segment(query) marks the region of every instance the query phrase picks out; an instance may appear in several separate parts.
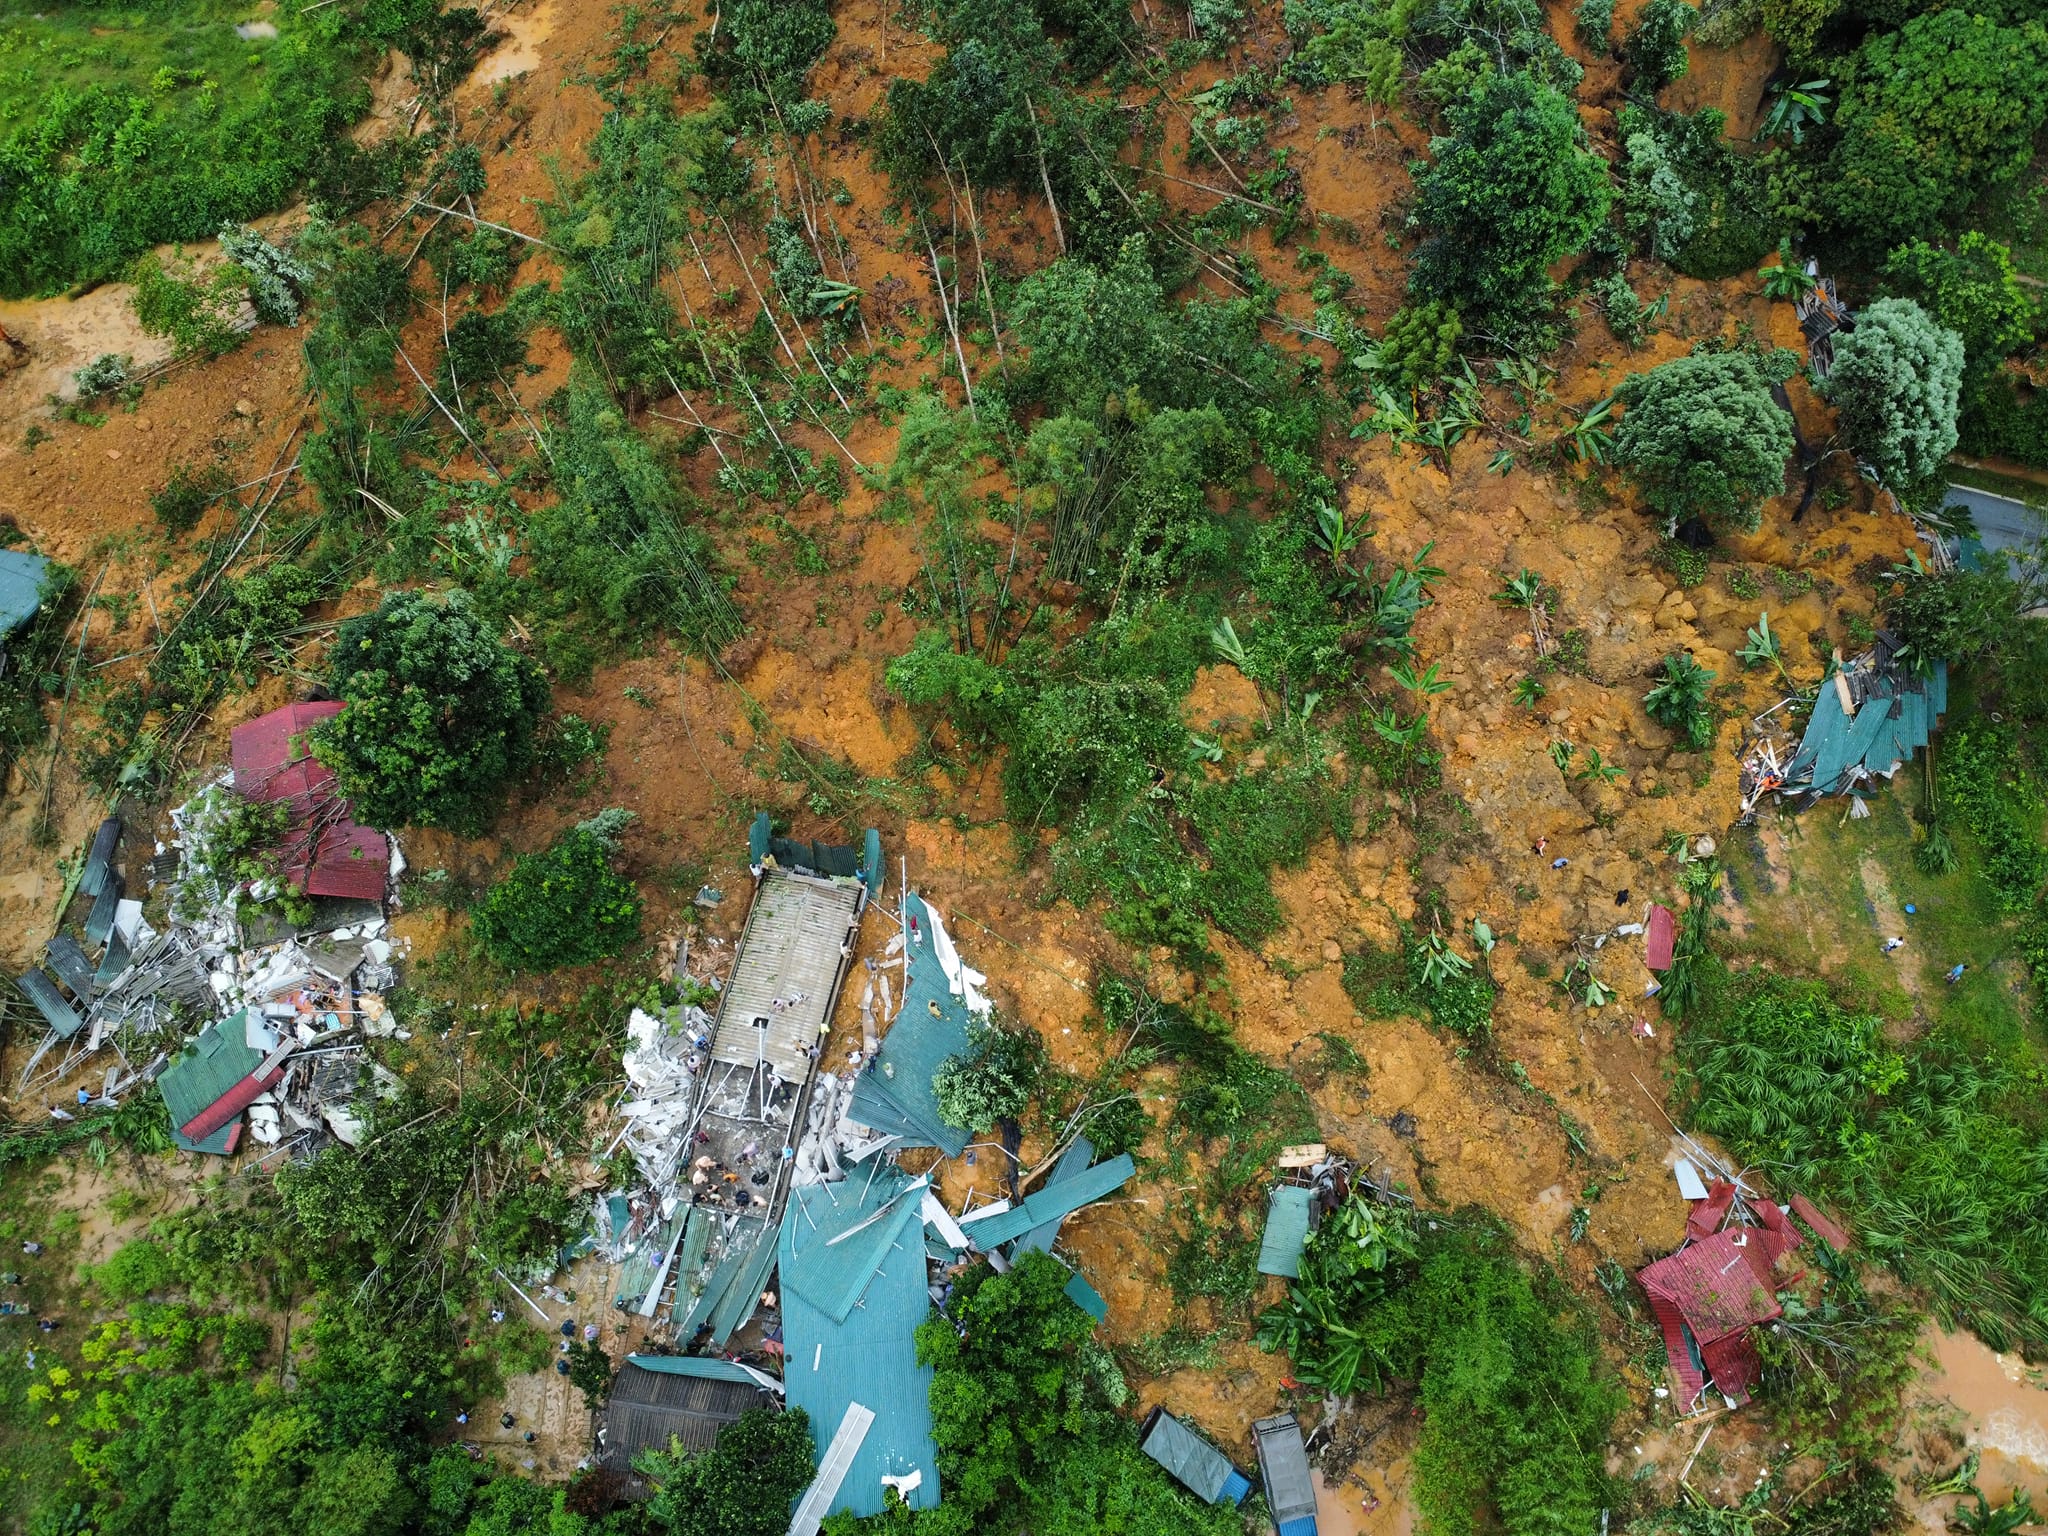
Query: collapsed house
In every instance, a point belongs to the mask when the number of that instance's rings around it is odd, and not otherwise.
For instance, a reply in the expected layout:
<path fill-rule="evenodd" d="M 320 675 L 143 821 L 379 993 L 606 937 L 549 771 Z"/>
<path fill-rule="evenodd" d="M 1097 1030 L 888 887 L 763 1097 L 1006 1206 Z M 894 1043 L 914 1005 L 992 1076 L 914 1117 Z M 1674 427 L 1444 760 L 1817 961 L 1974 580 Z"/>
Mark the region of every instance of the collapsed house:
<path fill-rule="evenodd" d="M 636 1013 L 625 1064 L 632 1091 L 615 1144 L 633 1150 L 639 1187 L 604 1194 L 594 1215 L 599 1238 L 626 1267 L 615 1304 L 641 1313 L 696 1366 L 638 1367 L 770 1383 L 778 1366 L 786 1406 L 805 1409 L 821 1442 L 817 1475 L 798 1507 L 791 1532 L 812 1536 L 832 1513 L 879 1514 L 892 1490 L 913 1509 L 936 1506 L 940 1493 L 926 1369 L 916 1359 L 915 1334 L 960 1267 L 984 1257 L 1000 1270 L 1030 1250 L 1053 1253 L 1065 1219 L 1134 1176 L 1129 1154 L 1098 1163 L 1086 1138 L 1075 1137 L 1045 1169 L 1037 1190 L 988 1199 L 955 1217 L 938 1196 L 934 1174 L 905 1171 L 898 1154 L 914 1150 L 948 1158 L 967 1153 L 967 1135 L 940 1118 L 932 1079 L 990 1013 L 983 976 L 965 963 L 938 913 L 912 892 L 887 916 L 899 927 L 867 969 L 861 1004 L 863 1039 L 842 1073 L 813 1070 L 882 875 L 879 839 L 871 833 L 863 851 L 772 838 L 762 815 L 750 843 L 756 893 L 728 974 L 707 980 L 715 1006 L 680 1005 L 662 1018 Z M 624 1470 L 654 1410 L 695 1413 L 692 1432 L 716 1442 L 717 1414 L 694 1400 L 710 1393 L 622 1374 L 598 1433 L 602 1464 Z M 1068 1296 L 1099 1322 L 1107 1303 L 1064 1258 Z"/>
<path fill-rule="evenodd" d="M 612 1388 L 604 1413 L 604 1447 L 600 1467 L 634 1480 L 633 1459 L 648 1450 L 666 1452 L 675 1444 L 688 1453 L 700 1453 L 714 1447 L 720 1432 L 752 1408 L 775 1408 L 782 1392 L 780 1382 L 758 1370 L 717 1357 L 629 1355 Z M 645 1488 L 629 1481 L 628 1491 L 639 1495 Z"/>
<path fill-rule="evenodd" d="M 1282 1178 L 1271 1188 L 1257 1265 L 1258 1273 L 1292 1279 L 1299 1278 L 1301 1258 L 1310 1236 L 1323 1217 L 1338 1208 L 1350 1194 L 1350 1165 L 1345 1160 L 1331 1156 L 1323 1143 L 1312 1143 L 1284 1147 L 1275 1161 Z"/>
<path fill-rule="evenodd" d="M 1682 1194 L 1696 1190 L 1683 1247 L 1637 1273 L 1663 1337 L 1682 1414 L 1695 1411 L 1711 1387 L 1731 1409 L 1746 1404 L 1762 1373 L 1753 1332 L 1784 1314 L 1778 1293 L 1799 1283 L 1806 1273 L 1792 1256 L 1803 1240 L 1788 1217 L 1788 1209 L 1837 1251 L 1848 1248 L 1848 1236 L 1801 1195 L 1786 1209 L 1767 1199 L 1748 1196 L 1734 1181 L 1718 1178 L 1706 1188 L 1688 1163 L 1678 1168 Z"/>
<path fill-rule="evenodd" d="M 1741 774 L 1742 807 L 1747 817 L 1766 796 L 1791 797 L 1795 809 L 1803 809 L 1829 796 L 1849 795 L 1851 816 L 1869 815 L 1862 801 L 1875 791 L 1880 779 L 1888 781 L 1929 742 L 1947 703 L 1947 667 L 1938 659 L 1924 673 L 1902 653 L 1902 644 L 1890 631 L 1879 630 L 1875 647 L 1847 661 L 1837 656 L 1835 669 L 1821 684 L 1797 747 L 1764 733 L 1749 748 Z"/>
<path fill-rule="evenodd" d="M 340 711 L 337 704 L 295 704 L 246 722 L 231 734 L 231 769 L 171 812 L 172 846 L 129 861 L 143 891 L 132 898 L 119 861 L 124 822 L 110 817 L 97 830 L 76 891 L 89 908 L 76 932 L 59 931 L 17 986 L 43 1017 L 48 1031 L 21 1074 L 20 1093 L 68 1076 L 101 1051 L 111 1058 L 98 1093 L 80 1089 L 82 1102 L 112 1104 L 137 1087 L 155 1083 L 180 1148 L 223 1156 L 240 1149 L 244 1138 L 308 1156 L 332 1139 L 355 1145 L 364 1126 L 352 1105 L 367 1080 L 382 1092 L 394 1085 L 368 1061 L 364 1037 L 399 1033 L 383 1002 L 397 978 L 385 915 L 403 859 L 386 834 L 356 824 L 330 770 L 311 757 L 303 735 L 309 726 Z M 251 879 L 229 832 L 250 803 L 286 806 L 276 843 L 261 851 L 270 872 Z"/>

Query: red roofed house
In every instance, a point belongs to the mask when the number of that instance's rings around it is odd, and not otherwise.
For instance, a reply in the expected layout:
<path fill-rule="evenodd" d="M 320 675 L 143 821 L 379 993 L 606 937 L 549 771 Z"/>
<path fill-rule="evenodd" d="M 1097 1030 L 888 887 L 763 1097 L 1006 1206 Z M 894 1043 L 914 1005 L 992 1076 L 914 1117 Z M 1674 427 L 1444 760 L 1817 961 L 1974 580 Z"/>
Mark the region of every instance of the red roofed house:
<path fill-rule="evenodd" d="M 391 847 L 384 833 L 354 823 L 347 803 L 337 792 L 334 771 L 311 756 L 303 736 L 316 722 L 338 715 L 344 706 L 336 701 L 287 705 L 237 727 L 231 734 L 231 760 L 235 790 L 249 799 L 266 802 L 289 801 L 293 807 L 291 826 L 284 840 L 285 874 L 310 895 L 381 901 L 385 894 Z"/>
<path fill-rule="evenodd" d="M 1644 1268 L 1638 1275 L 1664 1337 L 1668 1359 L 1682 1389 L 1682 1409 L 1691 1410 L 1710 1381 L 1727 1398 L 1737 1405 L 1746 1402 L 1762 1368 L 1749 1331 L 1782 1315 L 1776 1292 L 1799 1279 L 1804 1272 L 1781 1262 L 1800 1240 L 1780 1210 L 1767 1199 L 1753 1205 L 1762 1226 L 1725 1228 L 1693 1240 L 1681 1250 Z M 1714 1194 L 1694 1211 L 1725 1214 L 1735 1192 L 1717 1181 Z"/>

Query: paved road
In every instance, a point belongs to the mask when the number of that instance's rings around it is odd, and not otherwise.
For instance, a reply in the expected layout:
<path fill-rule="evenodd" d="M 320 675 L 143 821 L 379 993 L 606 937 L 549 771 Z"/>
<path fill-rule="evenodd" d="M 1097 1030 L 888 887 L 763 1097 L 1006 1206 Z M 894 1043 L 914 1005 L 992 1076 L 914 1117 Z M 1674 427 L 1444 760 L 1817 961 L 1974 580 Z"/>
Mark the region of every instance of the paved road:
<path fill-rule="evenodd" d="M 2048 515 L 2019 501 L 1972 488 L 1951 484 L 1948 489 L 1947 504 L 1965 507 L 1971 513 L 1980 540 L 1987 551 L 2012 551 L 2017 559 L 2025 559 L 2031 551 L 2038 564 L 2038 551 L 2044 539 L 2048 539 Z"/>

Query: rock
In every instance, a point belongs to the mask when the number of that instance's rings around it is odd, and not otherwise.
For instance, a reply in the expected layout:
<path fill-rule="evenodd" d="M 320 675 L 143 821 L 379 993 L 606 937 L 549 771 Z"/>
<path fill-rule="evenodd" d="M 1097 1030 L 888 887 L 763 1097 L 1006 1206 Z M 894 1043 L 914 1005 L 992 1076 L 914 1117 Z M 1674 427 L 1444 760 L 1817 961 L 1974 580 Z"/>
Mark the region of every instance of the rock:
<path fill-rule="evenodd" d="M 110 449 L 106 451 L 106 458 L 111 461 L 119 461 L 122 457 L 122 452 L 117 449 Z"/>
<path fill-rule="evenodd" d="M 148 417 L 137 417 L 133 424 L 135 430 L 141 432 L 149 432 L 153 430 L 153 424 Z"/>
<path fill-rule="evenodd" d="M 1343 957 L 1341 947 L 1333 940 L 1325 940 L 1321 946 L 1324 962 L 1333 964 L 1341 962 Z"/>
<path fill-rule="evenodd" d="M 253 418 L 257 412 L 253 403 L 245 397 L 236 399 L 233 409 L 235 415 L 245 418 Z"/>
<path fill-rule="evenodd" d="M 1697 857 L 1704 858 L 1712 856 L 1716 850 L 1717 845 L 1714 837 L 1702 835 L 1693 843 L 1693 851 Z"/>

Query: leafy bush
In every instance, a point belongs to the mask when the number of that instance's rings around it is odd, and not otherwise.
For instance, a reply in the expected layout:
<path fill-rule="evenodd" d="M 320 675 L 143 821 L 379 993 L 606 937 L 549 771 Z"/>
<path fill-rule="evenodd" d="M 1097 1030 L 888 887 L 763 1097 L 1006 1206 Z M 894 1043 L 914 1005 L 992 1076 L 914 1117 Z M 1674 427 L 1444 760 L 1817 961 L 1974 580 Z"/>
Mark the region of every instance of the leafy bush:
<path fill-rule="evenodd" d="M 73 377 L 78 398 L 82 401 L 95 399 L 118 390 L 128 382 L 133 361 L 130 355 L 109 353 L 100 355 L 84 367 L 75 371 Z"/>
<path fill-rule="evenodd" d="M 1685 0 L 1648 0 L 1637 14 L 1636 25 L 1625 46 L 1624 57 L 1632 75 L 1632 87 L 1638 92 L 1653 93 L 1684 75 L 1690 65 L 1684 41 L 1697 19 L 1697 11 Z"/>
<path fill-rule="evenodd" d="M 788 1527 L 788 1510 L 812 1479 L 816 1451 L 807 1415 L 800 1408 L 778 1413 L 755 1407 L 719 1431 L 716 1443 L 709 1451 L 691 1453 L 672 1442 L 670 1451 L 648 1450 L 635 1458 L 635 1469 L 656 1488 L 646 1507 L 650 1521 L 669 1536 L 776 1536 Z"/>
<path fill-rule="evenodd" d="M 1045 1049 L 1035 1030 L 989 1025 L 970 1030 L 970 1054 L 949 1057 L 934 1073 L 932 1087 L 940 1118 L 947 1124 L 976 1134 L 986 1133 L 999 1122 L 1019 1115 L 1028 1103 L 1044 1071 Z"/>
<path fill-rule="evenodd" d="M 1978 231 L 1965 232 L 1953 251 L 1917 239 L 1897 248 L 1887 257 L 1883 270 L 1884 282 L 1903 297 L 1918 301 L 1936 323 L 1962 337 L 1968 375 L 1979 380 L 2002 358 L 2032 339 L 2039 307 L 2015 271 L 2009 250 Z"/>
<path fill-rule="evenodd" d="M 195 528 L 208 507 L 231 488 L 231 478 L 225 466 L 218 463 L 202 467 L 184 464 L 174 466 L 164 486 L 150 496 L 150 505 L 160 528 L 173 536 L 185 534 Z"/>
<path fill-rule="evenodd" d="M 146 333 L 170 339 L 178 356 L 219 357 L 239 345 L 240 337 L 233 324 L 237 308 L 246 291 L 238 269 L 225 263 L 203 278 L 191 261 L 175 257 L 169 264 L 152 252 L 139 259 L 128 275 L 135 288 L 131 301 L 138 321 Z"/>
<path fill-rule="evenodd" d="M 963 1533 L 1001 1525 L 1042 1532 L 1123 1532 L 1130 1536 L 1237 1536 L 1243 1522 L 1236 1508 L 1200 1505 L 1138 1448 L 1135 1420 L 1111 1410 L 1111 1389 L 1122 1385 L 1092 1346 L 1093 1319 L 1064 1295 L 1068 1271 L 1047 1254 L 1032 1252 L 1001 1276 L 979 1264 L 960 1278 L 942 1316 L 935 1316 L 917 1330 L 918 1359 L 934 1370 L 929 1393 L 944 1505 L 918 1520 L 938 1531 Z M 825 1525 L 831 1536 L 849 1536 L 857 1527 L 836 1517 Z"/>
<path fill-rule="evenodd" d="M 1928 1293 L 1943 1321 L 1968 1326 L 1997 1349 L 2048 1346 L 2048 1325 L 2037 1304 L 2048 1283 L 2048 1169 L 2041 1162 L 2031 1093 L 2012 1066 L 1940 1031 L 1917 1042 L 1903 1059 L 1885 1037 L 1881 1019 L 1843 1007 L 1819 983 L 1783 978 L 1760 968 L 1737 976 L 1711 965 L 1703 978 L 1702 1002 L 1678 1037 L 1681 1060 L 1691 1076 L 1695 1124 L 1726 1139 L 1743 1159 L 1780 1169 L 1786 1181 L 1842 1203 L 1862 1245 Z"/>
<path fill-rule="evenodd" d="M 2048 817 L 2048 802 L 2025 762 L 2020 735 L 2011 725 L 1973 721 L 1945 734 L 1936 760 L 1940 803 L 1961 818 L 1980 844 L 1982 874 L 1997 894 L 1999 906 L 2009 913 L 2032 911 L 2048 877 L 2048 845 L 2043 842 L 2044 817 Z"/>
<path fill-rule="evenodd" d="M 1704 279 L 1726 278 L 1753 269 L 1779 238 L 1765 178 L 1755 158 L 1738 153 L 1725 137 L 1726 116 L 1709 107 L 1690 116 L 1633 103 L 1623 106 L 1617 118 L 1624 146 L 1621 204 L 1624 225 L 1648 253 L 1688 275 Z"/>
<path fill-rule="evenodd" d="M 311 287 L 315 274 L 310 266 L 247 227 L 227 225 L 218 232 L 222 254 L 241 269 L 251 303 L 259 319 L 269 323 L 295 327 L 300 319 L 300 297 Z"/>
<path fill-rule="evenodd" d="M 1455 362 L 1463 327 L 1457 312 L 1442 301 L 1405 304 L 1389 318 L 1380 340 L 1358 363 L 1380 381 L 1409 394 L 1432 387 L 1445 377 Z"/>
<path fill-rule="evenodd" d="M 378 827 L 439 826 L 472 833 L 487 823 L 501 801 L 505 785 L 531 762 L 535 728 L 548 702 L 547 686 L 533 662 L 509 650 L 479 623 L 465 594 L 456 591 L 440 603 L 417 591 L 389 593 L 377 610 L 343 624 L 330 657 L 329 684 L 346 709 L 310 733 L 314 753 L 333 769 L 358 818 Z"/>
<path fill-rule="evenodd" d="M 1612 28 L 1616 7 L 1616 0 L 1580 0 L 1574 11 L 1574 30 L 1582 44 L 1595 53 L 1605 53 L 1610 50 Z"/>
<path fill-rule="evenodd" d="M 542 852 L 521 856 L 505 879 L 488 891 L 473 912 L 473 930 L 491 961 L 508 970 L 534 972 L 579 965 L 616 955 L 638 936 L 641 905 L 635 886 L 613 868 L 620 833 L 632 813 L 610 809 L 568 831 Z"/>
<path fill-rule="evenodd" d="M 1811 195 L 1819 216 L 1844 239 L 1876 252 L 1944 231 L 1982 194 L 2019 176 L 2031 158 L 2035 137 L 2048 113 L 2048 30 L 2004 25 L 1965 9 L 1947 9 L 1911 17 L 1897 32 L 1873 30 L 1841 75 L 1835 146 Z"/>
<path fill-rule="evenodd" d="M 1660 680 L 1644 697 L 1645 709 L 1654 720 L 1681 734 L 1692 751 L 1703 751 L 1713 743 L 1713 715 L 1707 704 L 1708 689 L 1716 673 L 1702 667 L 1690 654 L 1681 652 L 1666 656 L 1659 666 Z"/>
<path fill-rule="evenodd" d="M 1610 196 L 1605 164 L 1588 150 L 1576 111 L 1566 95 L 1524 73 L 1512 73 L 1492 77 L 1448 113 L 1451 136 L 1437 142 L 1437 158 L 1420 178 L 1412 220 L 1426 234 L 1415 261 L 1410 287 L 1419 298 L 1450 303 L 1470 324 L 1501 337 L 1518 333 L 1542 318 L 1551 297 L 1550 266 L 1582 248 L 1607 214 Z"/>
<path fill-rule="evenodd" d="M 1410 1212 L 1375 1206 L 1357 1194 L 1312 1237 L 1287 1304 L 1261 1318 L 1260 1342 L 1289 1352 L 1302 1379 L 1337 1393 L 1414 1382 L 1425 1421 L 1414 1459 L 1417 1509 L 1431 1531 L 1466 1536 L 1493 1523 L 1515 1535 L 1592 1527 L 1610 1496 L 1603 1466 L 1605 1439 L 1625 1397 L 1601 1364 L 1597 1333 L 1569 1291 L 1545 1270 L 1533 1274 L 1517 1262 L 1507 1236 L 1489 1217 L 1462 1214 L 1421 1229 Z"/>
<path fill-rule="evenodd" d="M 1794 448 L 1792 417 L 1770 397 L 1770 377 L 1754 355 L 1739 351 L 1695 353 L 1626 379 L 1615 395 L 1627 407 L 1615 440 L 1615 459 L 1641 488 L 1649 505 L 1673 523 L 1696 516 L 1725 524 L 1754 528 L 1761 500 L 1782 491 L 1785 465 Z"/>
<path fill-rule="evenodd" d="M 1825 382 L 1826 394 L 1837 410 L 1840 429 L 1861 460 L 1872 466 L 1882 484 L 1899 491 L 1938 474 L 1958 439 L 1957 421 L 1964 356 L 1962 338 L 1936 323 L 1911 299 L 1882 299 L 1859 311 L 1854 331 L 1836 341 L 1834 365 Z"/>
<path fill-rule="evenodd" d="M 1408 11 L 1378 4 L 1373 0 L 1289 0 L 1282 10 L 1286 27 L 1297 48 L 1286 69 L 1291 76 L 1306 85 L 1357 84 L 1369 100 L 1385 104 L 1396 99 L 1405 62 L 1402 46 L 1407 34 Z"/>

